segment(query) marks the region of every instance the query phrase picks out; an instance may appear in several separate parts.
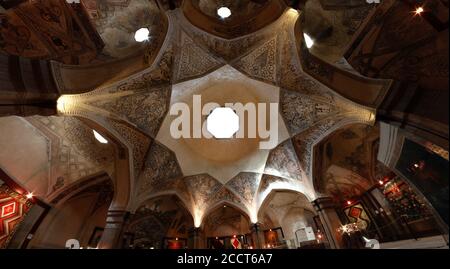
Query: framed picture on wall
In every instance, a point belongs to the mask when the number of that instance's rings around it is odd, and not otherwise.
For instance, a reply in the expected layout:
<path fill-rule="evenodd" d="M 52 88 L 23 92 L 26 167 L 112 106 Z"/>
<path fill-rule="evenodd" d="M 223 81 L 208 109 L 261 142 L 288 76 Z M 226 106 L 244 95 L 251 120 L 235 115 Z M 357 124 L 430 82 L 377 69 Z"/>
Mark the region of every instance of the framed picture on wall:
<path fill-rule="evenodd" d="M 264 233 L 265 244 L 264 244 L 266 248 L 271 248 L 276 247 L 283 244 L 284 238 L 284 233 L 281 227 L 277 227 L 277 228 L 270 229 L 263 231 Z"/>

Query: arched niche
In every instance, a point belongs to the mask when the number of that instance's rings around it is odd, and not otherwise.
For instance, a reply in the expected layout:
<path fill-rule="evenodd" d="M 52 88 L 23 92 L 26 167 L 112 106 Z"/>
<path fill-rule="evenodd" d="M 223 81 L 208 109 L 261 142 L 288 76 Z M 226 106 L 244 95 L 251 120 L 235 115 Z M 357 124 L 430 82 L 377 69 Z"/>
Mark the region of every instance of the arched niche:
<path fill-rule="evenodd" d="M 309 199 L 302 193 L 290 190 L 272 190 L 263 202 L 258 212 L 258 219 L 261 224 L 261 228 L 264 233 L 264 245 L 268 244 L 273 247 L 290 248 L 294 248 L 299 246 L 296 234 L 298 231 L 307 227 L 311 227 L 315 233 L 318 229 L 314 220 L 316 213 Z"/>
<path fill-rule="evenodd" d="M 183 201 L 175 195 L 160 195 L 147 200 L 140 204 L 134 213 L 130 217 L 128 223 L 124 229 L 125 232 L 124 237 L 127 244 L 122 247 L 126 248 L 143 249 L 180 249 L 188 247 L 189 230 L 194 227 L 194 222 L 192 216 Z"/>
<path fill-rule="evenodd" d="M 332 132 L 319 143 L 315 145 L 313 156 L 314 160 L 313 167 L 313 184 L 316 193 L 332 197 L 334 201 L 339 203 L 360 195 L 376 183 L 379 177 L 387 172 L 383 165 L 377 161 L 377 156 L 379 144 L 379 125 L 372 126 L 364 124 L 351 124 Z"/>
<path fill-rule="evenodd" d="M 28 248 L 45 248 L 60 249 L 66 247 L 66 242 L 71 239 L 77 240 L 82 248 L 96 248 L 106 224 L 107 213 L 113 199 L 114 193 L 114 186 L 110 177 L 106 173 L 98 176 L 88 178 L 82 181 L 67 187 L 63 195 L 53 201 L 54 205 L 38 228 L 32 239 L 28 244 Z"/>
<path fill-rule="evenodd" d="M 212 207 L 206 212 L 202 222 L 202 226 L 204 233 L 206 237 L 218 237 L 249 234 L 250 230 L 251 223 L 249 215 L 241 208 L 235 205 L 229 203 L 223 202 Z"/>

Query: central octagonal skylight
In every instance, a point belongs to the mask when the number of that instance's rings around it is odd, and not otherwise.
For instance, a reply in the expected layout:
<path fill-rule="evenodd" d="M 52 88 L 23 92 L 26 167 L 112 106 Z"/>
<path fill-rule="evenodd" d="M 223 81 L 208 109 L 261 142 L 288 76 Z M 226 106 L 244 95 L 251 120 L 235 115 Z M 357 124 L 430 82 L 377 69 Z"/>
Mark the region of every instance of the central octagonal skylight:
<path fill-rule="evenodd" d="M 207 129 L 215 138 L 219 139 L 223 139 L 232 138 L 235 133 L 239 130 L 239 117 L 231 108 L 227 107 L 221 107 L 214 109 L 208 117 L 206 123 Z"/>

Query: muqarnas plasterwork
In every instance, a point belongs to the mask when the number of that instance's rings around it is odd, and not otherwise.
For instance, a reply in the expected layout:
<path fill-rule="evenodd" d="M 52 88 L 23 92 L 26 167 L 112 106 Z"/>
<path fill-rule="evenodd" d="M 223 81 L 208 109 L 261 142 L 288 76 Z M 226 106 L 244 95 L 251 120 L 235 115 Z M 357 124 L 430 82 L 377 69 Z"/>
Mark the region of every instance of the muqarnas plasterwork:
<path fill-rule="evenodd" d="M 281 89 L 280 94 L 280 110 L 291 135 L 295 135 L 305 130 L 321 120 L 325 118 L 330 117 L 337 113 L 337 107 L 331 102 L 326 102 L 329 100 L 320 101 L 316 99 L 312 99 L 310 96 L 302 94 L 298 92 L 290 91 Z"/>
<path fill-rule="evenodd" d="M 284 142 L 271 151 L 268 158 L 265 169 L 264 168 L 264 173 L 281 177 L 295 180 L 302 181 L 302 175 L 301 170 L 294 148 L 290 139 Z"/>
<path fill-rule="evenodd" d="M 250 205 L 254 199 L 257 190 L 259 185 L 260 181 L 262 175 L 257 173 L 242 172 L 227 182 L 226 186 L 233 191 L 243 198 L 246 203 Z"/>
<path fill-rule="evenodd" d="M 140 129 L 150 136 L 155 137 L 168 110 L 171 92 L 170 87 L 166 86 L 151 89 L 146 91 L 139 91 L 119 98 L 94 102 L 93 105 L 111 112 L 115 114 L 117 119 L 124 119 L 136 125 Z"/>
<path fill-rule="evenodd" d="M 207 174 L 202 174 L 186 177 L 184 180 L 189 191 L 191 192 L 192 196 L 193 203 L 198 206 L 205 206 L 212 195 L 216 193 L 223 185 L 219 181 L 212 177 Z"/>
<path fill-rule="evenodd" d="M 176 82 L 177 82 L 191 78 L 194 78 L 207 73 L 212 70 L 216 69 L 224 64 L 220 60 L 216 59 L 213 55 L 205 51 L 197 45 L 183 32 L 181 32 L 179 52 L 179 55 L 176 66 L 178 67 L 176 71 Z"/>
<path fill-rule="evenodd" d="M 145 155 L 150 145 L 153 140 L 133 127 L 123 122 L 112 120 L 108 120 L 110 126 L 127 142 L 129 146 L 131 146 L 133 162 L 135 174 L 136 178 L 138 176 L 143 166 Z"/>
<path fill-rule="evenodd" d="M 277 78 L 277 41 L 276 36 L 266 42 L 260 47 L 256 49 L 249 54 L 245 56 L 235 63 L 236 68 L 243 71 L 251 77 L 262 80 L 268 82 L 275 83 Z"/>
<path fill-rule="evenodd" d="M 228 203 L 241 206 L 242 208 L 246 208 L 247 206 L 246 205 L 242 203 L 242 199 L 241 199 L 224 186 L 223 185 L 220 189 L 211 196 L 209 198 L 207 202 L 208 206 L 211 207 L 224 203 Z"/>
<path fill-rule="evenodd" d="M 169 182 L 182 177 L 182 173 L 181 169 L 178 164 L 176 157 L 174 153 L 164 146 L 155 141 L 150 148 L 149 152 L 148 152 L 143 171 L 140 177 L 139 189 L 139 193 L 143 193 L 149 191 L 159 189 L 157 190 L 162 190 L 167 189 Z"/>

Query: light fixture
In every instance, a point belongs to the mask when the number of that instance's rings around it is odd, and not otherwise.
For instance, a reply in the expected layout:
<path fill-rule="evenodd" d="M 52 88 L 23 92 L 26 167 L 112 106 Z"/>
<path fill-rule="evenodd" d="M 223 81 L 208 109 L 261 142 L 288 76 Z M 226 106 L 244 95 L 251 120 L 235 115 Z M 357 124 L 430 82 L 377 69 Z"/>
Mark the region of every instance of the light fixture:
<path fill-rule="evenodd" d="M 149 39 L 149 35 L 150 33 L 148 28 L 140 28 L 135 32 L 135 36 L 134 37 L 137 42 L 143 42 L 148 40 Z"/>
<path fill-rule="evenodd" d="M 57 110 L 60 112 L 64 112 L 65 107 L 65 103 L 63 98 L 61 96 L 57 101 Z"/>
<path fill-rule="evenodd" d="M 108 143 L 108 139 L 107 141 L 102 135 L 100 135 L 97 131 L 93 130 L 94 136 L 97 140 L 99 142 L 103 144 L 107 144 Z"/>
<path fill-rule="evenodd" d="M 351 205 L 353 203 L 350 201 L 345 202 L 348 204 L 346 205 Z"/>
<path fill-rule="evenodd" d="M 220 7 L 217 11 L 218 16 L 222 18 L 223 19 L 225 19 L 231 16 L 231 10 L 229 8 L 225 7 Z"/>
<path fill-rule="evenodd" d="M 415 15 L 419 15 L 419 16 L 424 12 L 424 8 L 422 7 L 417 7 L 415 11 L 414 10 Z"/>
<path fill-rule="evenodd" d="M 379 184 L 382 185 L 384 184 L 383 180 L 379 180 Z"/>
<path fill-rule="evenodd" d="M 27 193 L 26 196 L 27 199 L 32 199 L 34 195 L 32 194 L 34 193 L 29 192 L 31 193 Z"/>
<path fill-rule="evenodd" d="M 307 47 L 308 48 L 309 48 L 313 47 L 314 43 L 314 41 L 308 34 L 304 33 L 303 37 L 304 36 L 305 43 Z"/>
<path fill-rule="evenodd" d="M 239 130 L 239 117 L 231 108 L 227 107 L 218 107 L 211 112 L 207 119 L 206 125 L 208 132 L 212 134 L 215 138 L 220 139 L 227 139 L 232 138 L 235 133 Z"/>

